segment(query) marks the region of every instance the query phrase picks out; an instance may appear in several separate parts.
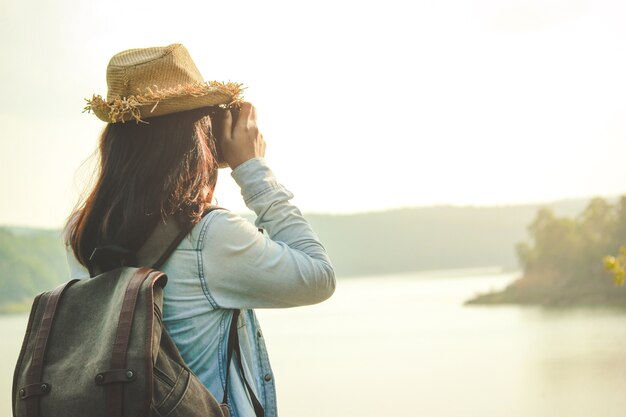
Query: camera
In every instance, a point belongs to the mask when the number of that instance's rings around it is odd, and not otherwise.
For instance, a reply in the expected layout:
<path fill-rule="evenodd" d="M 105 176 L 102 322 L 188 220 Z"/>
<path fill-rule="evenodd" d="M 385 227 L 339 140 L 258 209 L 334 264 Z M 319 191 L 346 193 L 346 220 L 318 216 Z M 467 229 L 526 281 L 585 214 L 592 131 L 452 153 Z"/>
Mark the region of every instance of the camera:
<path fill-rule="evenodd" d="M 212 129 L 212 134 L 215 141 L 215 145 L 217 154 L 218 164 L 219 168 L 225 168 L 229 166 L 223 159 L 221 148 L 221 140 L 223 136 L 224 129 L 223 122 L 223 115 L 226 110 L 230 110 L 231 114 L 231 128 L 234 128 L 239 116 L 240 108 L 238 107 L 233 107 L 229 109 L 225 109 L 216 107 L 210 114 Z"/>

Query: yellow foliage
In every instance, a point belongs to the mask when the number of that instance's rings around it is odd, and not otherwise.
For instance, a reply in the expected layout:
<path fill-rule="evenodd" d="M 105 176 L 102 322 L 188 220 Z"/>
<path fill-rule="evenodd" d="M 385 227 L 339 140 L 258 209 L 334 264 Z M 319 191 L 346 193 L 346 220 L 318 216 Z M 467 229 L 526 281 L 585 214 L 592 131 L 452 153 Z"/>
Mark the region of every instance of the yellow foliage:
<path fill-rule="evenodd" d="M 614 281 L 617 285 L 624 285 L 626 278 L 626 247 L 622 246 L 619 251 L 619 255 L 617 257 L 611 256 L 606 256 L 603 258 L 604 268 L 608 271 L 612 273 Z"/>

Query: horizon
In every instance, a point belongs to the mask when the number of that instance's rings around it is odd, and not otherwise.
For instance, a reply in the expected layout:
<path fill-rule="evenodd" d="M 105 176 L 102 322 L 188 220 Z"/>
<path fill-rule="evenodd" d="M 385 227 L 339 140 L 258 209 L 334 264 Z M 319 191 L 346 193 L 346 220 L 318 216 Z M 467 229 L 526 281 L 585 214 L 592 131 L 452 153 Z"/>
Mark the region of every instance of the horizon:
<path fill-rule="evenodd" d="M 550 206 L 571 203 L 583 203 L 588 202 L 595 198 L 601 198 L 607 200 L 611 203 L 626 195 L 626 193 L 614 195 L 598 195 L 562 198 L 552 200 L 529 202 L 475 205 L 476 204 L 446 204 L 446 203 L 427 205 L 401 206 L 365 211 L 341 212 L 316 212 L 302 211 L 305 216 L 311 216 L 346 217 L 364 215 L 371 215 L 384 214 L 398 211 L 428 209 L 447 208 L 470 209 L 488 209 L 499 208 L 503 209 L 517 207 L 535 207 Z M 56 226 L 51 226 L 19 224 L 14 224 L 0 223 L 0 228 L 15 229 L 34 229 L 44 231 L 55 231 L 63 228 L 63 224 Z M 239 211 L 229 210 L 244 216 L 250 216 L 254 214 L 251 210 L 247 209 L 243 211 Z"/>

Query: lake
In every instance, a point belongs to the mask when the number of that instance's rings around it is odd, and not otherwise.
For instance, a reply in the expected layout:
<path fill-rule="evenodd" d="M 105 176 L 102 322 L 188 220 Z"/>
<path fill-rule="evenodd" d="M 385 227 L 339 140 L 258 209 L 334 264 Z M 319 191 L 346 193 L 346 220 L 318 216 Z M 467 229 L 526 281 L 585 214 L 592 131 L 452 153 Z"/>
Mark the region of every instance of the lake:
<path fill-rule="evenodd" d="M 328 301 L 319 305 L 292 309 L 258 311 L 276 378 L 280 416 L 285 417 L 381 417 L 385 416 L 416 417 L 599 417 L 624 416 L 626 408 L 626 311 L 599 308 L 547 309 L 536 307 L 501 306 L 491 307 L 463 306 L 463 301 L 480 292 L 504 286 L 517 275 L 496 273 L 492 270 L 430 272 L 340 280 L 335 295 Z M 10 415 L 10 393 L 13 367 L 22 339 L 27 316 L 0 316 L 0 331 L 2 335 L 0 373 L 0 416 Z"/>

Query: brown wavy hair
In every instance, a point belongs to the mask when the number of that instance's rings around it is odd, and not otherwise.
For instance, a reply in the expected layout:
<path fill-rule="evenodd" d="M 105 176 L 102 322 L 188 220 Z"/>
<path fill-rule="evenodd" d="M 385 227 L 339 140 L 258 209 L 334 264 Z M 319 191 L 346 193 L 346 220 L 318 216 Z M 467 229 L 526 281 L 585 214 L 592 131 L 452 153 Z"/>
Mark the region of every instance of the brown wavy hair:
<path fill-rule="evenodd" d="M 210 206 L 217 177 L 218 167 L 216 145 L 212 133 L 210 116 L 215 110 L 211 108 L 203 108 L 148 119 L 148 123 L 122 123 L 108 124 L 100 136 L 99 147 L 99 170 L 94 187 L 84 200 L 80 203 L 69 218 L 66 227 L 66 239 L 80 263 L 87 266 L 92 251 L 98 246 L 117 245 L 134 252 L 140 249 L 158 222 L 170 215 L 177 215 L 192 224 L 199 222 L 204 211 Z"/>

